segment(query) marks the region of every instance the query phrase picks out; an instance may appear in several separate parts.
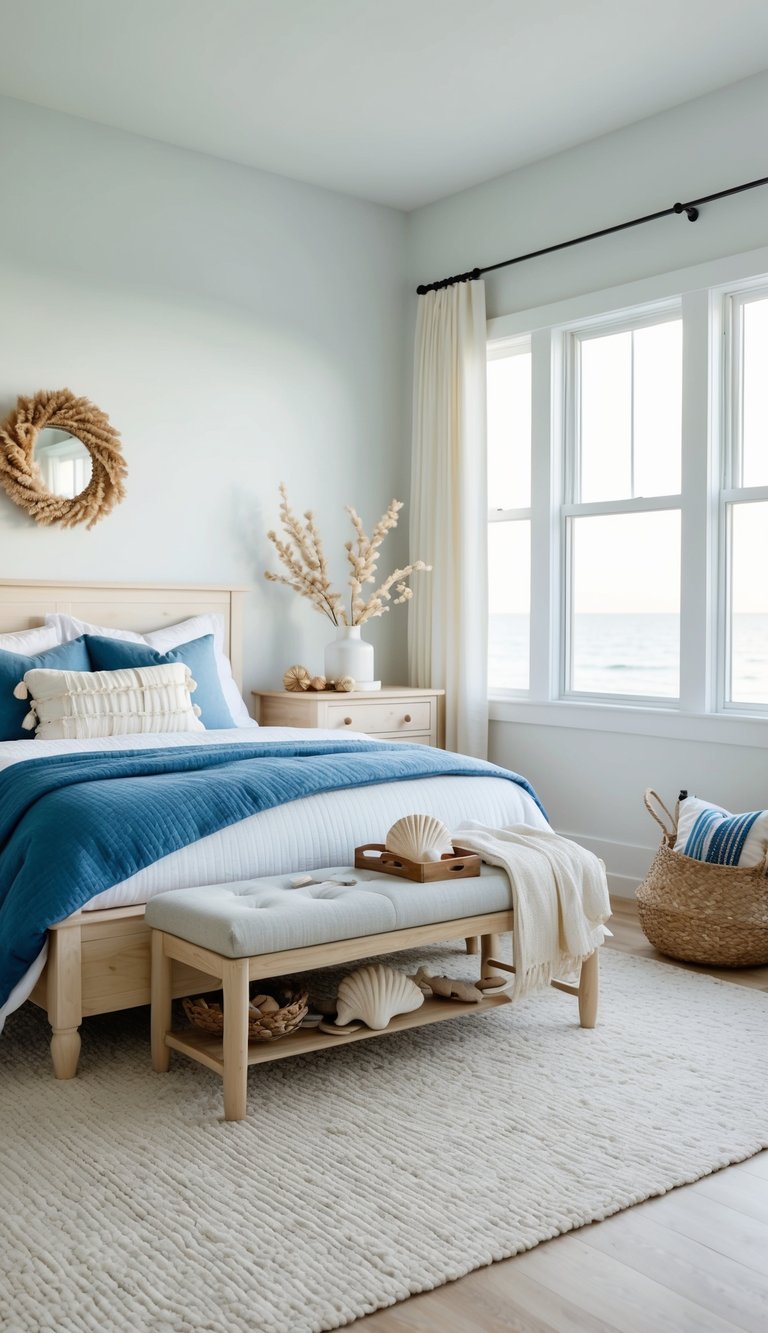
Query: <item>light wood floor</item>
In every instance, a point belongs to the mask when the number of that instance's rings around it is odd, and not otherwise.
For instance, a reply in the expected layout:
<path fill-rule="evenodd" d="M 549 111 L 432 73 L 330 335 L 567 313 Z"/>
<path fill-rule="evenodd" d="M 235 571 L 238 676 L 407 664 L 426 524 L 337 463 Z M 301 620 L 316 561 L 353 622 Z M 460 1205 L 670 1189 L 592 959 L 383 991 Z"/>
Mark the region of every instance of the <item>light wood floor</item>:
<path fill-rule="evenodd" d="M 734 1330 L 768 1333 L 768 1151 L 748 1161 L 555 1240 L 361 1320 L 352 1326 L 361 1333 L 606 1333 L 730 1333 Z M 680 966 L 658 955 L 641 932 L 634 902 L 618 900 L 614 905 L 612 948 Z M 768 967 L 741 971 L 694 970 L 768 992 Z"/>

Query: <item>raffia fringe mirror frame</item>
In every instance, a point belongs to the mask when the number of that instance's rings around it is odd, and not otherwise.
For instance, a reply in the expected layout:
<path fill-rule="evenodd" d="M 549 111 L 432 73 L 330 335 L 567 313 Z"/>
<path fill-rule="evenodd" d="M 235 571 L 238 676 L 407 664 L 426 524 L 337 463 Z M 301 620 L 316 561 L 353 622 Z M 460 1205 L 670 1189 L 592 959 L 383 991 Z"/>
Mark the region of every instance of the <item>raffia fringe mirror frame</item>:
<path fill-rule="evenodd" d="M 31 397 L 19 397 L 15 408 L 0 425 L 0 482 L 11 499 L 39 523 L 72 526 L 83 523 L 89 528 L 105 516 L 124 498 L 127 467 L 121 451 L 119 434 L 111 424 L 106 414 L 86 398 L 77 397 L 67 388 L 54 391 L 41 391 Z M 80 491 L 72 496 L 55 493 L 46 487 L 40 467 L 35 458 L 35 448 L 40 432 L 48 427 L 81 442 L 90 457 L 90 478 Z"/>

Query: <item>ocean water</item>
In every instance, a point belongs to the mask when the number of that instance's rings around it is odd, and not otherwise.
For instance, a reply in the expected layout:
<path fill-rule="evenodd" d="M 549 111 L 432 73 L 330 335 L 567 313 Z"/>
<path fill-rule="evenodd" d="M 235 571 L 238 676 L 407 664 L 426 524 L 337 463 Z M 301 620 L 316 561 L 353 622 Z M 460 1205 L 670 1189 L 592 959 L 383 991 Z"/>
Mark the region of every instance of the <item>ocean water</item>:
<path fill-rule="evenodd" d="M 574 617 L 573 654 L 573 689 L 578 691 L 675 699 L 679 691 L 679 618 L 675 615 L 584 614 Z M 768 703 L 768 615 L 742 615 L 733 617 L 732 701 L 739 703 Z M 489 681 L 491 688 L 522 689 L 528 688 L 528 618 L 522 615 L 490 616 Z"/>

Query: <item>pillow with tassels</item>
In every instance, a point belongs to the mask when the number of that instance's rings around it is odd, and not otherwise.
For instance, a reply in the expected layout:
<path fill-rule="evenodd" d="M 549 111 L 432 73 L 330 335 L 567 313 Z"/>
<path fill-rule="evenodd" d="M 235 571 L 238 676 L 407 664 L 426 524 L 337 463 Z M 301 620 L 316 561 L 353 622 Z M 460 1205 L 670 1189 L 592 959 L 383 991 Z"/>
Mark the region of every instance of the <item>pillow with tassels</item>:
<path fill-rule="evenodd" d="M 191 692 L 197 687 L 189 669 L 183 662 L 165 665 L 96 672 L 58 670 L 39 668 L 28 670 L 14 691 L 16 699 L 29 699 L 29 711 L 22 725 L 28 731 L 34 730 L 37 739 L 82 739 L 146 733 L 193 732 L 205 730 L 199 718 L 200 709 L 192 703 Z"/>

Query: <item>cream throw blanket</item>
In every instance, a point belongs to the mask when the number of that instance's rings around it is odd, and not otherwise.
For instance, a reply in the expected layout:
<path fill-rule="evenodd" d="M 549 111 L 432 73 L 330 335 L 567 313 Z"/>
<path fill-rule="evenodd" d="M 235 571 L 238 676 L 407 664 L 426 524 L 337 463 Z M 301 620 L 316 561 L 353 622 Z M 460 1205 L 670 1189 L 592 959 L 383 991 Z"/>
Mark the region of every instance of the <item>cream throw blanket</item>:
<path fill-rule="evenodd" d="M 606 937 L 604 926 L 611 912 L 604 864 L 594 854 L 551 830 L 521 824 L 498 830 L 470 820 L 455 831 L 456 843 L 479 854 L 484 862 L 504 868 L 510 877 L 514 909 L 513 962 L 516 967 L 514 993 L 516 999 L 578 970 L 580 964 Z"/>

